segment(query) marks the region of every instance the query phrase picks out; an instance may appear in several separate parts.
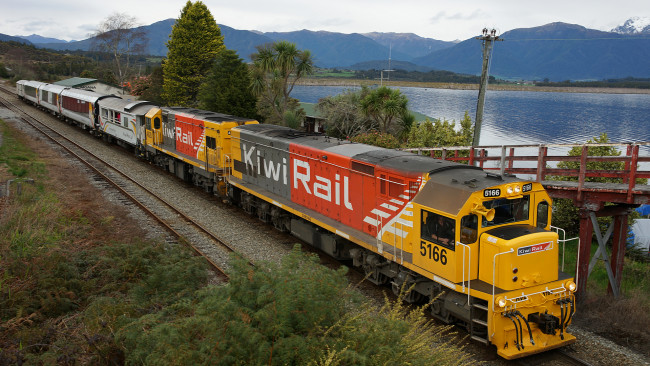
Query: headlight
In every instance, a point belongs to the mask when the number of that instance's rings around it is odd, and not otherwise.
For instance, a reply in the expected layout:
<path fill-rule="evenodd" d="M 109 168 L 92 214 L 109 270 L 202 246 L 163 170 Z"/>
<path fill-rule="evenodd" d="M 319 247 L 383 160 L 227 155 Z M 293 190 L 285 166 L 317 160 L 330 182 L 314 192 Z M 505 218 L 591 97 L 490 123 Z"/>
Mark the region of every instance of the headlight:
<path fill-rule="evenodd" d="M 514 187 L 514 192 L 518 194 L 519 192 L 520 194 L 521 189 L 522 188 L 518 185 Z"/>
<path fill-rule="evenodd" d="M 565 288 L 572 292 L 575 292 L 576 288 L 576 283 L 570 280 L 565 283 Z"/>
<path fill-rule="evenodd" d="M 509 195 L 513 194 L 513 190 L 512 186 L 507 186 L 506 191 L 508 195 Z"/>
<path fill-rule="evenodd" d="M 498 307 L 502 307 L 501 308 L 506 306 L 506 300 L 502 297 L 497 297 L 495 303 Z"/>

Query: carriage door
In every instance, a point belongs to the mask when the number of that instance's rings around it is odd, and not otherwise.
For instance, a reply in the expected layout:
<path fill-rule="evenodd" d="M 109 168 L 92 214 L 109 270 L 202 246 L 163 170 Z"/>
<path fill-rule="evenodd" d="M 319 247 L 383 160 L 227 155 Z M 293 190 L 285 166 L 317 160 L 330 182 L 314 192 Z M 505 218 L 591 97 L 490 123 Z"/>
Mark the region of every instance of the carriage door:
<path fill-rule="evenodd" d="M 206 137 L 206 141 L 205 145 L 206 149 L 206 153 L 205 157 L 206 161 L 206 171 L 213 171 L 219 167 L 217 152 L 217 131 L 210 128 L 205 128 Z"/>
<path fill-rule="evenodd" d="M 158 145 L 162 144 L 163 140 L 162 126 L 161 117 L 161 110 L 158 108 L 153 108 L 145 115 L 146 133 L 146 145 Z"/>

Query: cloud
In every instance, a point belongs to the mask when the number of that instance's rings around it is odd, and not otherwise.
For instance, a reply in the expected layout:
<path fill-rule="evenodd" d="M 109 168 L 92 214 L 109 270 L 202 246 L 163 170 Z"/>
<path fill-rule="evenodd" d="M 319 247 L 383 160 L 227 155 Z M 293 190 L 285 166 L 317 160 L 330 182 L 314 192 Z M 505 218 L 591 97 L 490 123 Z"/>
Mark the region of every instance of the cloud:
<path fill-rule="evenodd" d="M 466 21 L 484 18 L 488 15 L 481 9 L 476 9 L 469 13 L 460 12 L 448 13 L 444 10 L 439 12 L 429 19 L 431 24 L 437 24 L 441 23 L 445 21 Z"/>

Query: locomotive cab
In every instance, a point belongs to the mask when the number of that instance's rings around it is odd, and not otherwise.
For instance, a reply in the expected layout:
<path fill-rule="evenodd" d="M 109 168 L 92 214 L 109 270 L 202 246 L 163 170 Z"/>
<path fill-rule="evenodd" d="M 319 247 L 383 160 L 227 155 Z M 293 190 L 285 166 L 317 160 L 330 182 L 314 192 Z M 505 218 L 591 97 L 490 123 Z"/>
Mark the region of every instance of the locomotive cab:
<path fill-rule="evenodd" d="M 414 264 L 432 273 L 432 279 L 442 286 L 439 293 L 433 293 L 429 298 L 439 297 L 432 306 L 432 314 L 443 321 L 464 324 L 470 332 L 472 339 L 496 346 L 499 354 L 508 360 L 575 342 L 575 337 L 565 332 L 574 311 L 574 296 L 575 284 L 570 276 L 559 271 L 558 258 L 558 234 L 550 229 L 550 198 L 539 183 L 518 181 L 511 177 L 497 178 L 488 174 L 483 180 L 464 179 L 463 174 L 469 175 L 472 170 L 459 168 L 454 171 L 444 171 L 427 177 L 425 184 L 413 201 L 420 226 L 419 248 L 414 248 Z"/>

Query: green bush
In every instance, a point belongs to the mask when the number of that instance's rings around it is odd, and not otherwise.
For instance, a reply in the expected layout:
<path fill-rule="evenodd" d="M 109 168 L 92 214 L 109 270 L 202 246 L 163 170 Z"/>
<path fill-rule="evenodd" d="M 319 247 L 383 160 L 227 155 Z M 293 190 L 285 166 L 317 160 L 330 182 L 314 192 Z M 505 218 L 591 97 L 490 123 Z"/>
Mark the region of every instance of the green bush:
<path fill-rule="evenodd" d="M 390 134 L 386 133 L 374 132 L 366 133 L 359 134 L 349 139 L 354 142 L 367 144 L 385 148 L 394 149 L 400 147 L 400 143 L 398 139 L 394 136 Z"/>
<path fill-rule="evenodd" d="M 424 307 L 411 311 L 399 301 L 393 303 L 387 300 L 386 305 L 379 309 L 364 303 L 348 286 L 344 267 L 335 271 L 321 266 L 315 256 L 305 256 L 297 246 L 279 265 L 265 264 L 253 269 L 242 261 L 235 258 L 228 285 L 199 290 L 194 303 L 181 301 L 158 312 L 140 318 L 116 332 L 116 341 L 124 347 L 127 363 L 142 364 L 160 364 L 287 365 L 334 365 L 338 364 L 379 365 L 395 363 L 420 365 L 468 363 L 467 356 L 454 347 L 441 343 L 440 332 L 448 328 L 435 328 L 423 315 Z"/>

